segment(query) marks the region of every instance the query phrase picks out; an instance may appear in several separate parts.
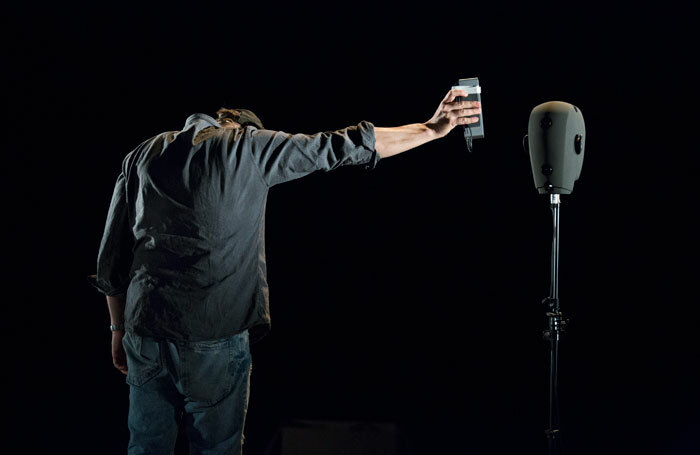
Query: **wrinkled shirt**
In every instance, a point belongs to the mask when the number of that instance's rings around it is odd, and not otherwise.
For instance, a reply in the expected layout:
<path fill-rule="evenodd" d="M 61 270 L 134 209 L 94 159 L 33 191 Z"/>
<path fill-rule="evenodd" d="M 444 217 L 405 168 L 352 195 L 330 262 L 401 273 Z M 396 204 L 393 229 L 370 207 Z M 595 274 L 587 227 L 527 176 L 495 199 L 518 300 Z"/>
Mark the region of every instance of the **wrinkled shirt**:
<path fill-rule="evenodd" d="M 147 337 L 198 341 L 218 339 L 248 330 L 254 339 L 260 339 L 269 329 L 270 321 L 264 235 L 266 198 L 270 187 L 322 170 L 326 171 L 348 164 L 364 164 L 371 169 L 380 160 L 375 150 L 374 126 L 368 122 L 336 131 L 312 135 L 290 134 L 251 127 L 224 129 L 210 115 L 196 114 L 188 118 L 183 130 L 162 133 L 142 143 L 125 158 L 115 186 L 99 251 L 95 287 L 108 296 L 126 295 L 125 329 Z"/>

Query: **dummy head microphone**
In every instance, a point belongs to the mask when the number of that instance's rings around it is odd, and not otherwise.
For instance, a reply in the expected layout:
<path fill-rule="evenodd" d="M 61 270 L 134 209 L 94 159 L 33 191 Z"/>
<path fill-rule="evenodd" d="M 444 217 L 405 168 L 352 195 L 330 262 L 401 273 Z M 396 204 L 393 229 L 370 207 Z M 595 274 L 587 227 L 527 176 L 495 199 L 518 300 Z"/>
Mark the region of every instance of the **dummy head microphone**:
<path fill-rule="evenodd" d="M 585 126 L 582 112 L 574 105 L 558 101 L 551 101 L 539 105 L 532 109 L 529 119 L 528 133 L 523 142 L 529 153 L 535 185 L 540 194 L 571 194 L 576 180 L 580 177 L 584 157 L 585 139 Z"/>
<path fill-rule="evenodd" d="M 565 102 L 553 101 L 540 104 L 531 110 L 528 126 L 528 133 L 523 140 L 523 144 L 529 153 L 535 185 L 540 194 L 549 194 L 552 216 L 552 234 L 550 295 L 541 302 L 547 305 L 548 327 L 543 333 L 544 337 L 550 344 L 549 426 L 545 433 L 547 435 L 550 455 L 561 453 L 559 421 L 558 371 L 559 359 L 559 340 L 570 320 L 561 313 L 559 294 L 559 246 L 561 194 L 571 194 L 576 180 L 580 177 L 584 154 L 585 127 L 582 113 L 577 107 Z"/>

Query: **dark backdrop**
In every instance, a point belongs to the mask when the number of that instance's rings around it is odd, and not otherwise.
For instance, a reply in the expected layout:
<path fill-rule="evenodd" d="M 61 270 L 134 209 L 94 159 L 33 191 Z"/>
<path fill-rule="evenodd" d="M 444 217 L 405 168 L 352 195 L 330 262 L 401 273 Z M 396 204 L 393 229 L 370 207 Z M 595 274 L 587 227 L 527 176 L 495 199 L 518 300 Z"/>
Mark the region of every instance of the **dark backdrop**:
<path fill-rule="evenodd" d="M 87 285 L 86 276 L 92 273 L 112 190 L 123 156 L 146 137 L 181 127 L 189 113 L 212 112 L 221 106 L 252 108 L 270 129 L 307 133 L 340 128 L 366 119 L 381 127 L 426 121 L 457 78 L 478 76 L 482 82 L 486 135 L 469 154 L 459 133 L 380 163 L 372 173 L 356 167 L 316 174 L 271 189 L 267 210 L 267 245 L 273 331 L 253 348 L 254 363 L 246 452 L 261 455 L 279 427 L 297 419 L 384 422 L 398 423 L 407 453 L 545 453 L 548 345 L 540 338 L 546 321 L 541 299 L 548 294 L 551 223 L 548 199 L 535 191 L 528 158 L 521 145 L 531 108 L 545 101 L 560 100 L 577 105 L 584 114 L 588 136 L 584 169 L 572 195 L 562 197 L 560 292 L 564 314 L 572 320 L 561 350 L 562 429 L 568 453 L 698 453 L 700 440 L 696 245 L 694 235 L 696 157 L 690 143 L 693 110 L 686 11 L 577 4 L 566 6 L 451 5 L 432 2 L 426 5 L 354 3 L 341 5 L 245 6 L 215 3 L 178 7 L 30 6 L 3 16 L 4 89 L 5 291 L 2 328 L 7 401 L 4 443 L 24 446 L 23 452 L 124 453 L 128 388 L 110 363 L 107 309 L 103 297 Z"/>

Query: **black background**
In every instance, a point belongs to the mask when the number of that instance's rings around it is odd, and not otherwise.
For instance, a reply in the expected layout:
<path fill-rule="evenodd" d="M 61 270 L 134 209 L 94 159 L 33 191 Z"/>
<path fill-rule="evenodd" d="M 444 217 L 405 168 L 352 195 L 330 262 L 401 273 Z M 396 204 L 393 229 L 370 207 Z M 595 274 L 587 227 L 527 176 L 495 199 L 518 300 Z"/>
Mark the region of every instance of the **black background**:
<path fill-rule="evenodd" d="M 546 322 L 541 299 L 548 295 L 551 224 L 548 199 L 535 191 L 528 157 L 520 145 L 532 107 L 555 99 L 577 105 L 584 114 L 588 136 L 583 171 L 572 195 L 562 197 L 560 293 L 563 313 L 572 320 L 562 345 L 560 378 L 563 434 L 567 453 L 699 453 L 700 443 L 696 243 L 694 237 L 696 151 L 691 146 L 693 112 L 689 12 L 666 5 L 651 9 L 594 5 L 484 6 L 430 4 L 243 5 L 218 3 L 164 7 L 30 6 L 3 16 L 4 106 L 5 309 L 2 324 L 7 403 L 6 443 L 34 454 L 49 448 L 76 453 L 124 453 L 128 386 L 111 364 L 107 312 L 103 297 L 89 286 L 113 186 L 122 158 L 139 142 L 162 131 L 180 129 L 191 112 L 211 113 L 221 106 L 252 108 L 270 129 L 307 133 L 340 128 L 366 119 L 381 127 L 426 121 L 458 78 L 478 76 L 482 84 L 486 135 L 469 154 L 459 133 L 382 162 L 371 173 L 357 167 L 316 174 L 271 189 L 267 210 L 267 246 L 273 331 L 253 348 L 252 393 L 247 425 L 246 453 L 261 455 L 279 427 L 295 419 L 397 422 L 407 453 L 545 453 L 548 347 L 540 337 Z"/>

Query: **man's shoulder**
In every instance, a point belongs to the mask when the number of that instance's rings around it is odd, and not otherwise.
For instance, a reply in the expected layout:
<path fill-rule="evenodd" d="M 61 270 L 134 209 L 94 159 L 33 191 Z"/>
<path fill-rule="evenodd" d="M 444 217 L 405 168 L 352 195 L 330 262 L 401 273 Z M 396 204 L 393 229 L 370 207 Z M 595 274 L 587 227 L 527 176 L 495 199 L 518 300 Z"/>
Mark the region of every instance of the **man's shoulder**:
<path fill-rule="evenodd" d="M 163 145 L 172 141 L 179 131 L 166 131 L 157 134 L 141 142 L 124 157 L 122 164 L 124 172 L 130 168 L 142 157 L 155 149 L 161 149 Z"/>
<path fill-rule="evenodd" d="M 193 136 L 192 141 L 192 145 L 197 145 L 205 141 L 215 138 L 223 139 L 228 134 L 225 129 L 211 126 L 203 129 L 199 131 Z"/>

